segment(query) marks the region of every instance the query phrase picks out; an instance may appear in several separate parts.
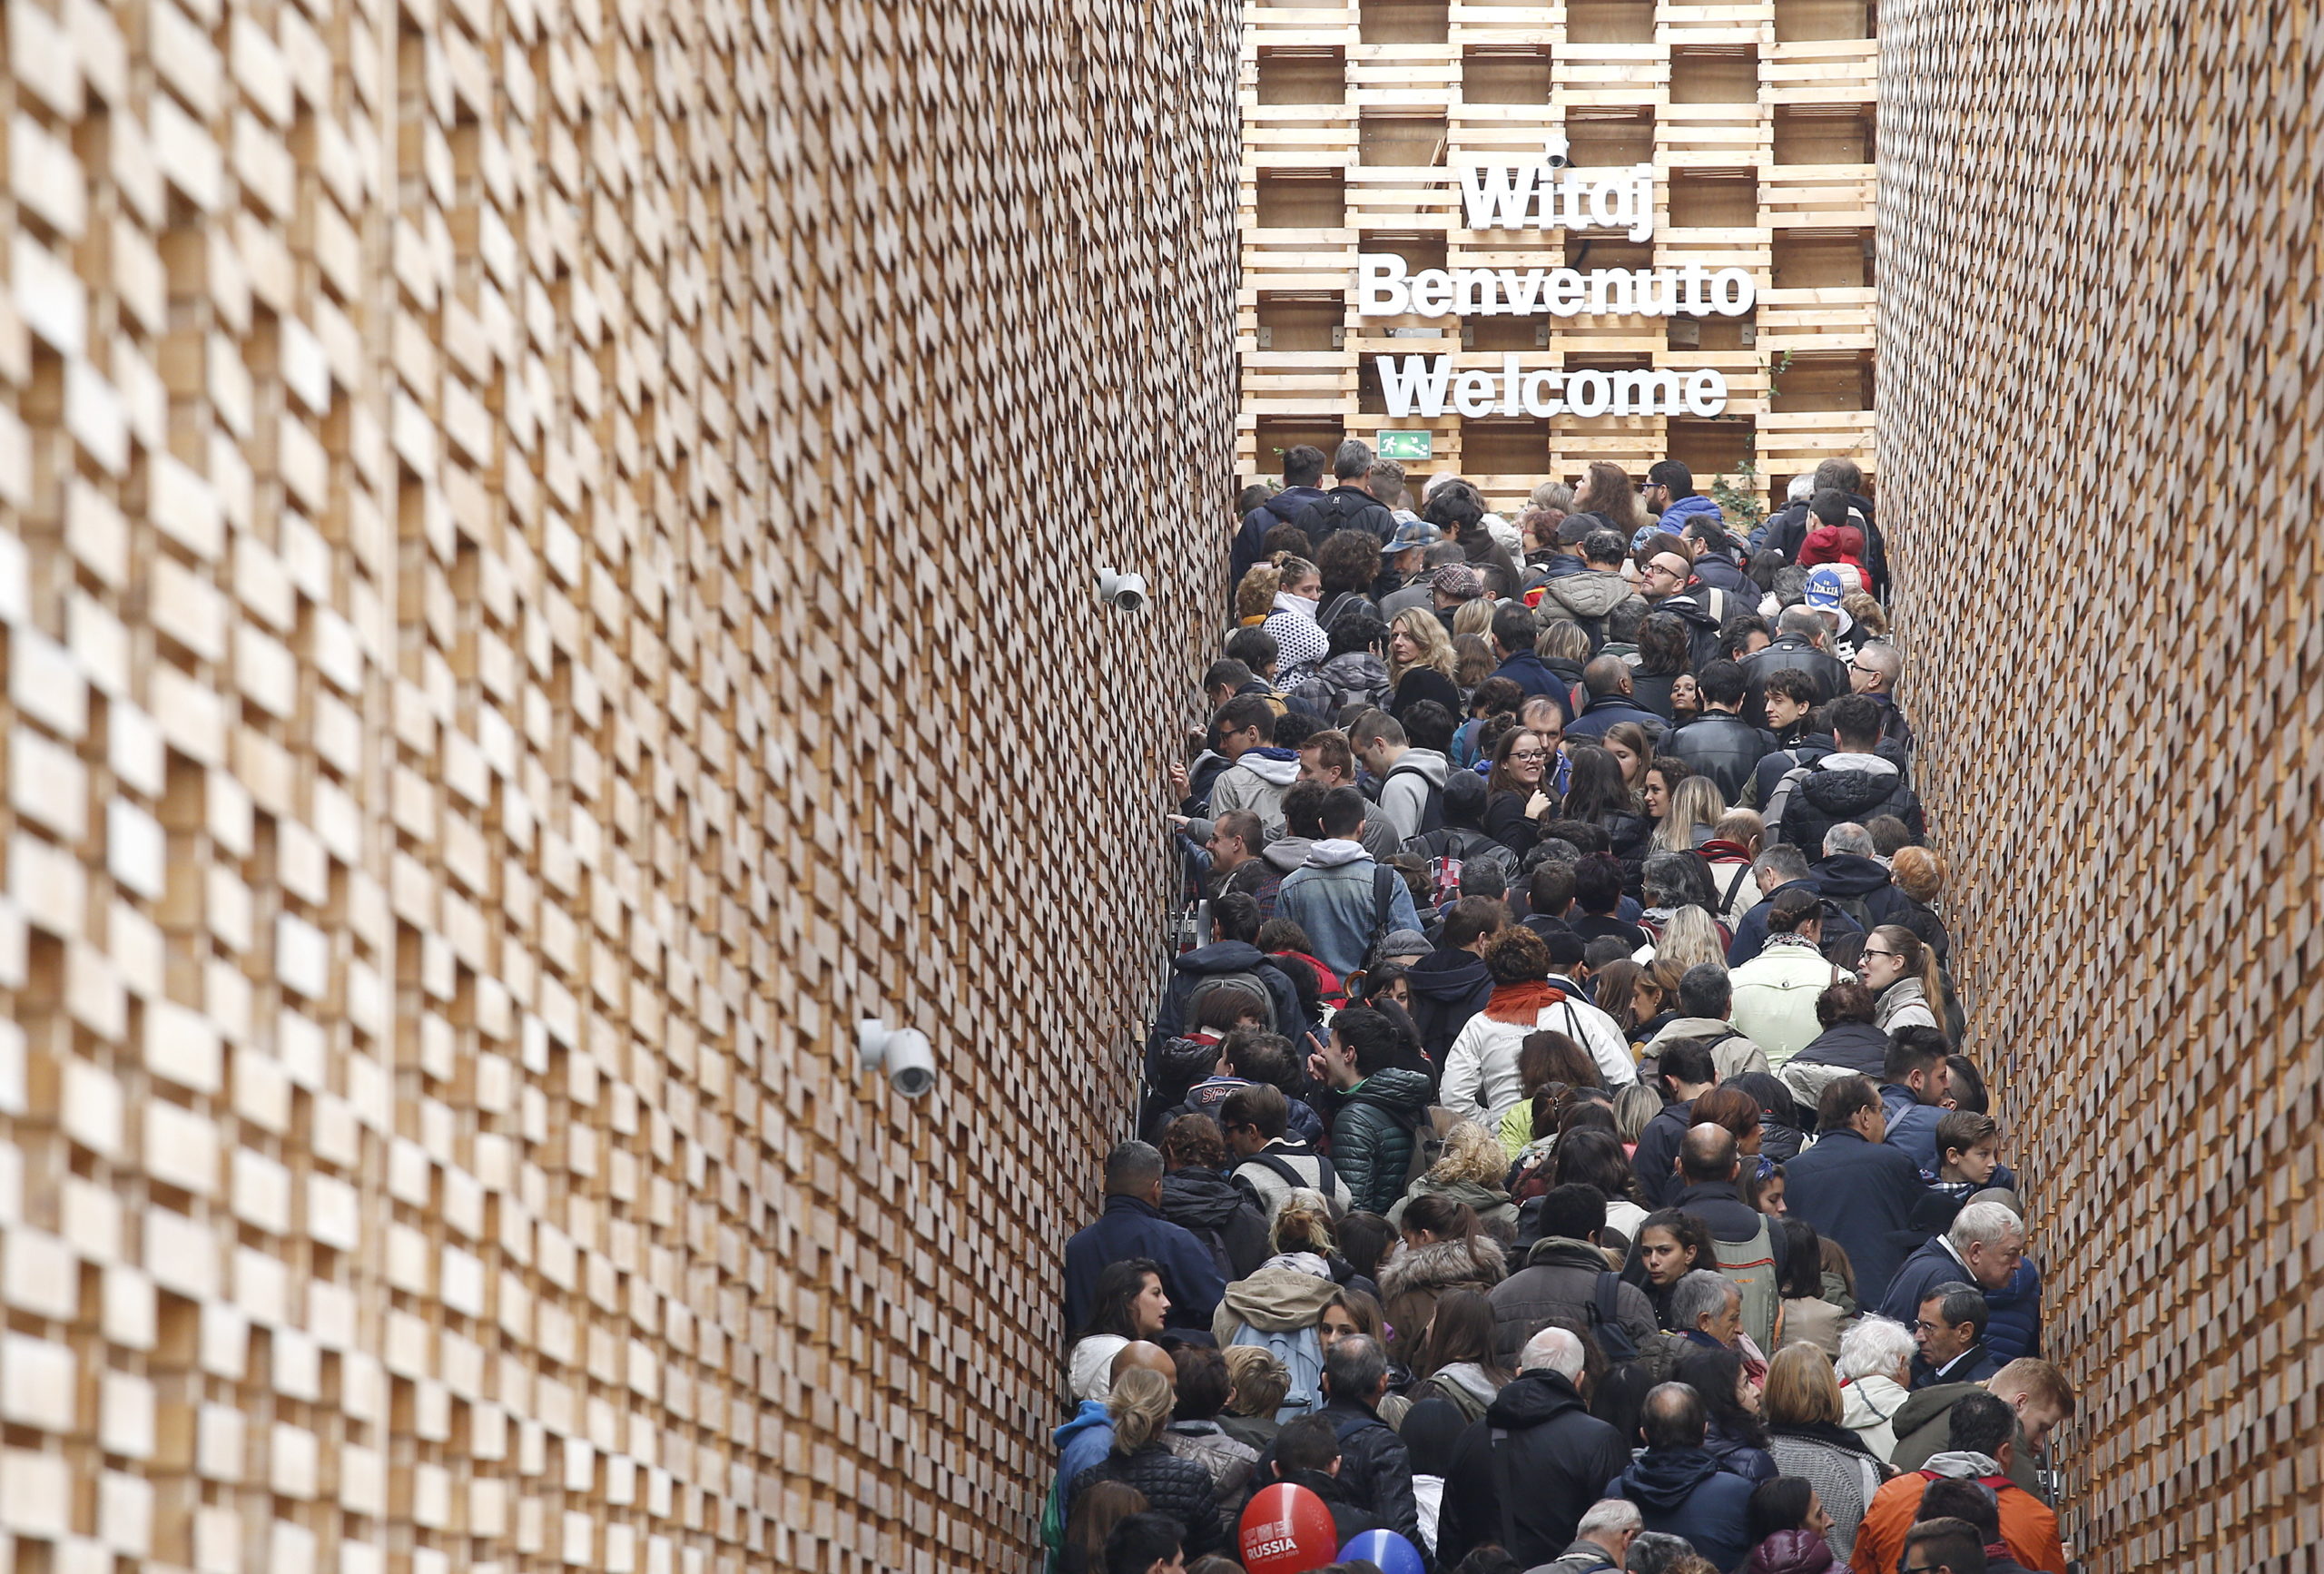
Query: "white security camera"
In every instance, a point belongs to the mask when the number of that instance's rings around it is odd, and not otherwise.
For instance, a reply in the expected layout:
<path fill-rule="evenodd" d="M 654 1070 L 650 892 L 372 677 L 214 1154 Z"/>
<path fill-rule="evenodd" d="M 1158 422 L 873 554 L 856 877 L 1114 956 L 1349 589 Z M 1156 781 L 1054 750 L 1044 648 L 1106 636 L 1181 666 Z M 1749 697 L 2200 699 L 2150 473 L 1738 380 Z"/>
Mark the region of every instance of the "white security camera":
<path fill-rule="evenodd" d="M 1099 570 L 1098 591 L 1102 602 L 1127 612 L 1141 610 L 1147 598 L 1147 585 L 1142 575 L 1134 573 L 1125 574 L 1110 567 Z"/>
<path fill-rule="evenodd" d="M 1570 140 L 1563 132 L 1550 133 L 1546 140 L 1544 165 L 1551 170 L 1563 169 L 1572 164 Z"/>
<path fill-rule="evenodd" d="M 937 1077 L 931 1046 L 925 1034 L 912 1028 L 892 1029 L 877 1018 L 863 1018 L 859 1024 L 859 1068 L 868 1071 L 884 1067 L 895 1090 L 908 1097 L 921 1097 L 932 1090 Z"/>

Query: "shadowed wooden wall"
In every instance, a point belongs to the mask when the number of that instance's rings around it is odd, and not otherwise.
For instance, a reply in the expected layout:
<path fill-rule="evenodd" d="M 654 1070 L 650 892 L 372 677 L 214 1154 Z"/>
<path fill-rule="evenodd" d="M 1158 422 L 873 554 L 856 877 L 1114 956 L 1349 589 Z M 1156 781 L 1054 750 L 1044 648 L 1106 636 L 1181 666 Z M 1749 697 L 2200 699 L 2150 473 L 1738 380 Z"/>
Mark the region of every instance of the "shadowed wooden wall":
<path fill-rule="evenodd" d="M 6 290 L 0 293 L 0 614 L 5 654 L 0 847 L 0 1570 L 398 1573 L 997 1569 L 1025 1564 L 1058 1382 L 1058 1259 L 1121 1117 L 1160 945 L 1160 762 L 1176 694 L 1215 620 L 1233 438 L 1234 15 L 1222 3 L 541 4 L 527 0 L 10 0 L 5 80 Z M 852 1022 L 871 1013 L 930 1033 L 943 1078 L 917 1104 L 852 1070 Z M 1134 619 L 1096 605 L 1099 566 L 1146 572 L 1157 601 Z"/>
<path fill-rule="evenodd" d="M 2319 1290 L 2324 1290 L 2324 929 L 2317 921 L 2324 782 L 2318 502 L 2324 493 L 2324 315 L 2318 278 L 2324 123 L 2315 34 L 2269 8 L 2208 3 L 2164 14 L 2103 3 L 2043 24 L 1986 0 L 1907 0 L 1882 8 L 1882 512 L 1899 559 L 1909 685 L 1937 838 L 1953 857 L 1979 1038 L 2027 1171 L 2035 1240 L 2050 1274 L 2049 1347 L 2083 1385 L 2085 1412 L 2064 1435 L 2069 1530 L 2093 1572 L 2159 1569 L 2312 1569 L 2324 1540 Z"/>

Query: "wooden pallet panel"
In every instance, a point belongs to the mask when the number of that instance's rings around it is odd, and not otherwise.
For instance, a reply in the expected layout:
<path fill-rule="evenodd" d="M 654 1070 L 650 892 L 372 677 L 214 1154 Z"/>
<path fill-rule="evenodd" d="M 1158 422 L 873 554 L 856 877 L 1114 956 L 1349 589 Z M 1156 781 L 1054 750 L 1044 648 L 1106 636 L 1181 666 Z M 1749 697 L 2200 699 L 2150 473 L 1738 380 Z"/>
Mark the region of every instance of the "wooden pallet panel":
<path fill-rule="evenodd" d="M 1873 230 L 1871 166 L 1784 162 L 1833 156 L 1835 142 L 1868 124 L 1878 54 L 1863 5 L 1818 0 L 1657 6 L 1649 0 L 1563 0 L 1545 7 L 1477 5 L 1245 8 L 1242 241 L 1246 294 L 1349 291 L 1358 250 L 1443 245 L 1428 266 L 1561 267 L 1581 254 L 1578 236 L 1464 231 L 1452 171 L 1463 164 L 1527 162 L 1538 156 L 1545 130 L 1561 124 L 1583 163 L 1652 162 L 1658 172 L 1658 233 L 1643 247 L 1597 241 L 1583 266 L 1745 268 L 1759 288 L 1752 348 L 1674 346 L 1665 320 L 1552 320 L 1551 347 L 1498 320 L 1359 319 L 1349 303 L 1342 344 L 1258 352 L 1246 323 L 1240 464 L 1246 477 L 1274 477 L 1278 457 L 1259 448 L 1256 418 L 1296 418 L 1357 433 L 1428 426 L 1438 458 L 1412 467 L 1423 475 L 1463 467 L 1461 418 L 1386 419 L 1365 356 L 1449 353 L 1497 369 L 1502 348 L 1519 349 L 1534 364 L 1640 357 L 1658 368 L 1717 367 L 1729 377 L 1731 425 L 1748 433 L 1767 409 L 1769 366 L 1781 352 L 1853 353 L 1872 346 L 1872 287 L 1827 288 L 1802 248 L 1785 260 L 1817 285 L 1773 290 L 1778 237 L 1791 230 Z M 1570 477 L 1592 458 L 1610 457 L 1635 472 L 1667 454 L 1662 418 L 1554 418 L 1542 461 Z M 1874 469 L 1868 426 L 1849 419 L 1756 452 L 1763 481 L 1807 449 L 1846 454 Z M 1303 172 L 1340 182 L 1334 223 L 1295 230 L 1265 223 L 1289 178 Z M 1385 156 L 1396 117 L 1443 124 L 1443 152 L 1425 165 L 1396 164 Z M 1469 473 L 1510 505 L 1543 477 Z M 1298 78 L 1299 105 L 1260 102 L 1259 84 Z M 1503 457 L 1521 451 L 1502 428 L 1487 427 L 1485 450 Z M 1322 68 L 1287 64 L 1301 52 L 1332 51 Z M 1389 327 L 1441 330 L 1429 337 L 1387 337 Z"/>

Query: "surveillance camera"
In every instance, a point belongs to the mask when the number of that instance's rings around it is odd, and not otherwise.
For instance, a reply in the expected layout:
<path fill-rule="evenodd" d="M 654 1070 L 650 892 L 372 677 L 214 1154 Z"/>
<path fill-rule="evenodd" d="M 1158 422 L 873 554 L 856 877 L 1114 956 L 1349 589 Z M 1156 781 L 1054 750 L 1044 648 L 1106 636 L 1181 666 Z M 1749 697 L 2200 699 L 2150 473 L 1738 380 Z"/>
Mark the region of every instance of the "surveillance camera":
<path fill-rule="evenodd" d="M 909 1097 L 923 1097 L 932 1090 L 937 1077 L 931 1047 L 925 1034 L 907 1028 L 894 1035 L 887 1052 L 888 1068 L 891 1085 L 898 1093 Z"/>
<path fill-rule="evenodd" d="M 1099 571 L 1098 589 L 1101 601 L 1124 611 L 1133 612 L 1142 609 L 1147 598 L 1147 587 L 1143 576 L 1135 573 L 1126 574 L 1111 568 Z"/>
<path fill-rule="evenodd" d="M 931 1047 L 926 1036 L 915 1029 L 891 1029 L 877 1018 L 864 1018 L 859 1024 L 859 1060 L 862 1070 L 885 1068 L 894 1089 L 908 1097 L 920 1097 L 932 1090 L 937 1077 Z"/>
<path fill-rule="evenodd" d="M 1563 133 L 1551 133 L 1546 142 L 1544 164 L 1551 170 L 1561 169 L 1571 166 L 1572 162 L 1569 139 Z"/>

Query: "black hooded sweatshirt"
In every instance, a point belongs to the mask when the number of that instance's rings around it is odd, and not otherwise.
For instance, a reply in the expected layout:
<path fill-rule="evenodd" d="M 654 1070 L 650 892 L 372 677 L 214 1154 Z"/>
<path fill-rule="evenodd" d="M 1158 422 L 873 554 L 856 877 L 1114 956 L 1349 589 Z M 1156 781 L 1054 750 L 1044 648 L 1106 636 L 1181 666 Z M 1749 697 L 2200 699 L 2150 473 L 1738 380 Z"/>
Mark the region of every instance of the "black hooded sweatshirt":
<path fill-rule="evenodd" d="M 1438 1528 L 1437 1567 L 1453 1569 L 1479 1544 L 1499 1543 L 1525 1569 L 1555 1559 L 1572 1541 L 1581 1519 L 1630 1461 L 1616 1429 L 1591 1415 L 1570 1380 L 1551 1371 L 1522 1372 L 1494 1398 L 1484 1417 L 1463 1432 L 1446 1475 Z M 1515 1485 L 1515 1500 L 1503 1503 L 1504 1481 Z"/>

